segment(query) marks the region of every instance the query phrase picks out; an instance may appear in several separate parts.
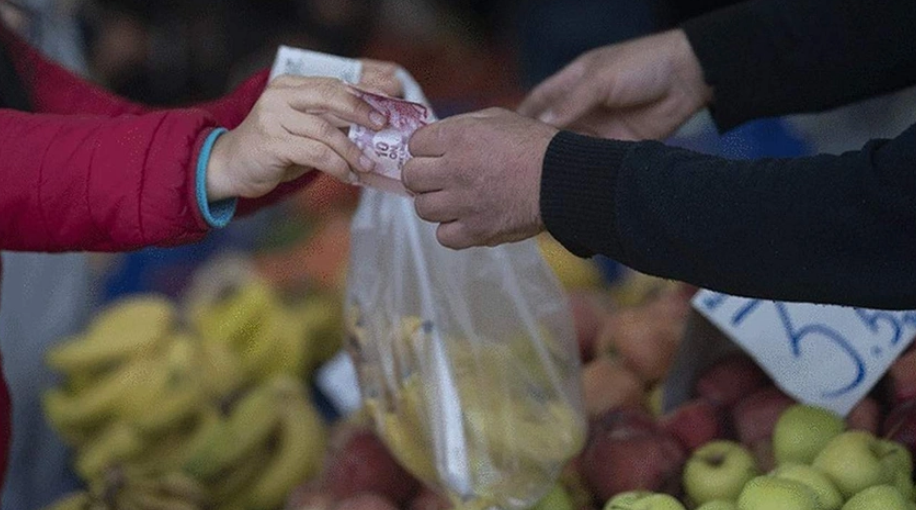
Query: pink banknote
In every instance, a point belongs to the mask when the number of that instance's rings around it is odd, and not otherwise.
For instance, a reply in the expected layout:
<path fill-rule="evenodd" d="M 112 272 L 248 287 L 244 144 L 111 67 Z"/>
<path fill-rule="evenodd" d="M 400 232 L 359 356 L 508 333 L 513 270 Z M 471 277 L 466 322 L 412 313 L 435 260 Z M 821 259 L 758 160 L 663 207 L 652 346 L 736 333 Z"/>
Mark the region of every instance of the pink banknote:
<path fill-rule="evenodd" d="M 377 131 L 358 125 L 351 125 L 348 137 L 377 165 L 372 173 L 360 173 L 359 177 L 362 184 L 402 194 L 408 194 L 401 184 L 401 171 L 404 165 L 411 157 L 408 146 L 411 135 L 419 128 L 433 122 L 432 112 L 424 105 L 382 95 L 355 89 L 361 98 L 377 109 L 387 114 L 389 121 L 387 127 Z"/>

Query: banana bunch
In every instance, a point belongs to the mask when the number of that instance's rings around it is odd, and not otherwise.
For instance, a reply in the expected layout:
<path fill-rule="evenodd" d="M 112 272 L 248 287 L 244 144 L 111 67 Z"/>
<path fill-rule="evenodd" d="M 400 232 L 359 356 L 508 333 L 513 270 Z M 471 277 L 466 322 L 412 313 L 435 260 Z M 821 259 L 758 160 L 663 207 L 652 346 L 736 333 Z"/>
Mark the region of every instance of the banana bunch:
<path fill-rule="evenodd" d="M 117 468 L 108 471 L 104 484 L 94 484 L 90 489 L 69 494 L 45 509 L 48 510 L 201 510 L 210 508 L 207 489 L 197 481 L 184 473 L 176 471 L 150 476 L 132 469 Z"/>
<path fill-rule="evenodd" d="M 291 489 L 317 473 L 326 447 L 325 425 L 305 390 L 313 368 L 340 347 L 341 328 L 338 300 L 313 295 L 294 303 L 284 300 L 259 279 L 245 277 L 195 296 L 182 314 L 176 304 L 160 296 L 144 295 L 125 299 L 102 311 L 85 331 L 52 348 L 46 355 L 46 362 L 64 377 L 61 384 L 43 394 L 43 406 L 49 422 L 74 449 L 74 469 L 87 484 L 87 490 L 63 497 L 47 510 L 194 510 L 274 510 L 282 506 Z"/>
<path fill-rule="evenodd" d="M 342 330 L 342 308 L 336 296 L 315 295 L 294 301 L 282 296 L 243 262 L 230 260 L 217 263 L 201 272 L 192 284 L 186 298 L 189 321 L 197 333 L 209 344 L 221 344 L 239 355 L 244 375 L 253 381 L 261 381 L 279 372 L 307 378 L 317 365 L 333 356 L 341 348 Z"/>

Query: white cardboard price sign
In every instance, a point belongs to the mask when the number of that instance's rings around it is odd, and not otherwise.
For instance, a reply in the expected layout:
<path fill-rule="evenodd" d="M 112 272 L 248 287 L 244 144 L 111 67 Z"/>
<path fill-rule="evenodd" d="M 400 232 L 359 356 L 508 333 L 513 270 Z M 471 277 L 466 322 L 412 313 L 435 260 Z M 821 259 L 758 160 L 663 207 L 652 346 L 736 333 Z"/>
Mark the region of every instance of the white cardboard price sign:
<path fill-rule="evenodd" d="M 693 306 L 754 359 L 774 380 L 783 391 L 800 401 L 828 409 L 845 416 L 871 389 L 881 378 L 896 358 L 911 342 L 916 334 L 916 311 L 896 312 L 814 304 L 778 302 L 744 298 L 703 290 L 694 297 Z"/>

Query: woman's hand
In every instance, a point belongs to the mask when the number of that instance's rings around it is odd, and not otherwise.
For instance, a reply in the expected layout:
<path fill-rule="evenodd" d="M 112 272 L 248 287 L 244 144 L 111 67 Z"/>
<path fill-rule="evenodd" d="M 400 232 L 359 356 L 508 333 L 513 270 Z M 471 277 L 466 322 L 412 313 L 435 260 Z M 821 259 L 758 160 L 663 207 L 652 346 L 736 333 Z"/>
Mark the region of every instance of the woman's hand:
<path fill-rule="evenodd" d="M 387 117 L 356 96 L 350 87 L 342 81 L 329 78 L 299 77 L 285 75 L 272 80 L 246 118 L 237 128 L 222 135 L 215 143 L 207 168 L 207 195 L 210 202 L 233 197 L 255 198 L 267 194 L 280 183 L 296 179 L 311 169 L 316 169 L 345 182 L 351 181 L 354 170 L 371 171 L 373 165 L 340 128 L 352 123 L 379 130 L 387 124 Z M 377 87 L 388 87 L 388 91 L 394 92 L 394 71 L 388 72 L 377 63 L 369 63 L 363 75 Z"/>

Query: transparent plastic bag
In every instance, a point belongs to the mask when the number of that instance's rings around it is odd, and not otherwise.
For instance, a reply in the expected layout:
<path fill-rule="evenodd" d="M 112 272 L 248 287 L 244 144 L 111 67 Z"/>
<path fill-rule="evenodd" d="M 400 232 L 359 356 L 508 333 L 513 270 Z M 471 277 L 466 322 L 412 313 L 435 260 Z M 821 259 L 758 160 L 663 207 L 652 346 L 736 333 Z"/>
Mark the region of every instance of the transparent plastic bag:
<path fill-rule="evenodd" d="M 405 467 L 425 482 L 443 489 L 456 504 L 468 508 L 522 509 L 533 505 L 550 489 L 566 462 L 582 448 L 587 428 L 582 409 L 579 362 L 571 316 L 564 295 L 533 240 L 499 247 L 455 251 L 442 247 L 435 238 L 436 226 L 417 218 L 411 199 L 366 187 L 353 222 L 347 294 L 347 348 L 354 360 L 363 401 L 380 436 Z"/>

